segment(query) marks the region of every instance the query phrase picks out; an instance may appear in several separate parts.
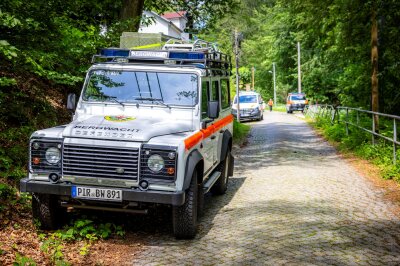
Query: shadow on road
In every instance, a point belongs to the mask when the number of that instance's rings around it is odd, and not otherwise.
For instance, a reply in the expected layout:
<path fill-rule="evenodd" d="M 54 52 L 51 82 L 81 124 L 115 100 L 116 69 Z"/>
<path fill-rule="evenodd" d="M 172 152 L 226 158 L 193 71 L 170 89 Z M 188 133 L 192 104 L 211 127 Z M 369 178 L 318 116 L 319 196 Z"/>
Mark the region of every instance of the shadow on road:
<path fill-rule="evenodd" d="M 198 262 L 202 255 L 198 251 L 211 249 L 215 253 L 211 254 L 229 263 L 229 257 L 224 257 L 234 252 L 235 256 L 235 265 L 258 265 L 262 264 L 275 265 L 271 261 L 289 262 L 295 265 L 311 263 L 315 265 L 351 265 L 356 262 L 361 264 L 369 262 L 375 265 L 396 265 L 400 264 L 399 228 L 400 224 L 392 221 L 375 219 L 363 220 L 352 219 L 349 215 L 347 209 L 334 207 L 335 202 L 325 201 L 316 201 L 311 204 L 284 200 L 271 200 L 269 201 L 258 201 L 250 206 L 237 207 L 220 213 L 224 218 L 219 220 L 229 220 L 233 223 L 215 224 L 212 236 L 206 236 L 209 229 L 201 228 L 199 235 L 195 240 L 187 241 L 177 241 L 168 234 L 162 234 L 149 236 L 151 246 L 163 247 L 174 246 L 174 252 L 170 256 L 179 257 L 176 253 L 183 252 L 185 263 Z M 214 215 L 220 211 L 224 201 L 222 198 L 211 205 L 207 211 L 207 216 L 202 220 L 201 225 L 210 228 L 213 222 Z M 393 262 L 393 264 L 381 264 L 384 260 Z M 264 222 L 260 223 L 261 216 Z M 363 256 L 368 253 L 368 257 Z"/>
<path fill-rule="evenodd" d="M 251 169 L 256 170 L 261 168 L 265 168 L 273 166 L 282 166 L 295 164 L 301 166 L 314 167 L 318 167 L 318 164 L 310 164 L 310 162 L 324 161 L 324 165 L 329 166 L 329 161 L 333 163 L 337 156 L 336 149 L 325 145 L 320 145 L 323 140 L 315 135 L 308 125 L 303 123 L 299 124 L 293 124 L 281 122 L 272 122 L 270 123 L 255 123 L 252 128 L 247 146 L 237 154 L 236 165 L 239 172 L 242 169 Z"/>

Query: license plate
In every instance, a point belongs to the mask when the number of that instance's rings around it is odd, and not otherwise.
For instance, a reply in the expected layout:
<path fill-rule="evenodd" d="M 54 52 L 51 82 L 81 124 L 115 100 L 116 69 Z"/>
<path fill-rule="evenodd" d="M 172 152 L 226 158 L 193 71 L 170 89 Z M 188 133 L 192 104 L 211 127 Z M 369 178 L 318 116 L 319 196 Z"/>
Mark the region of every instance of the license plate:
<path fill-rule="evenodd" d="M 118 201 L 122 201 L 122 190 L 114 189 L 98 188 L 90 187 L 72 186 L 72 189 L 71 194 L 73 198 L 77 198 L 88 199 L 97 200 Z"/>

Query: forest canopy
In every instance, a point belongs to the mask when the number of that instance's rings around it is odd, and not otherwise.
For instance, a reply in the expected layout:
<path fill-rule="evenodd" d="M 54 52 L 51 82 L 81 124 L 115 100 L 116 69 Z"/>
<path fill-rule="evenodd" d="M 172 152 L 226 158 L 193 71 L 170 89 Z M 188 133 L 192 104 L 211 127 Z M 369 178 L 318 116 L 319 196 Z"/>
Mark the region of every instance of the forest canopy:
<path fill-rule="evenodd" d="M 378 31 L 378 49 L 379 111 L 398 115 L 400 108 L 400 63 L 400 43 L 399 38 L 400 2 L 393 0 L 384 1 L 310 0 L 231 0 L 227 1 L 215 0 L 165 1 L 131 0 L 109 1 L 79 0 L 63 1 L 59 0 L 39 1 L 8 0 L 0 2 L 0 117 L 0 176 L 20 178 L 25 175 L 26 144 L 31 133 L 36 129 L 49 127 L 68 122 L 70 116 L 65 109 L 66 95 L 71 92 L 79 94 L 92 55 L 101 47 L 119 46 L 119 37 L 123 31 L 137 27 L 141 17 L 124 18 L 122 11 L 128 7 L 127 3 L 140 14 L 141 10 L 153 10 L 159 13 L 177 10 L 186 10 L 190 19 L 189 28 L 197 27 L 198 37 L 217 42 L 222 50 L 232 55 L 233 31 L 237 30 L 242 33 L 240 68 L 241 83 L 249 83 L 251 78 L 251 68 L 255 67 L 255 89 L 261 92 L 265 99 L 273 96 L 272 63 L 276 62 L 278 101 L 282 103 L 286 94 L 297 89 L 297 42 L 301 43 L 302 81 L 303 90 L 313 102 L 330 103 L 371 109 L 371 23 L 373 11 L 376 15 Z"/>

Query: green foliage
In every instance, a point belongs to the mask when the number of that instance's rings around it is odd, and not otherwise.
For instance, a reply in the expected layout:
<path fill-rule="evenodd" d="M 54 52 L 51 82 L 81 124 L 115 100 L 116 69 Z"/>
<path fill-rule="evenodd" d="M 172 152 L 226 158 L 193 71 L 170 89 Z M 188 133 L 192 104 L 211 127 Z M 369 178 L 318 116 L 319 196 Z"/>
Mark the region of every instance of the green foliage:
<path fill-rule="evenodd" d="M 5 211 L 13 210 L 17 209 L 27 211 L 30 207 L 30 202 L 31 196 L 27 193 L 22 193 L 18 194 L 17 190 L 15 187 L 8 184 L 4 183 L 0 180 L 0 221 L 3 217 L 3 213 L 7 212 Z"/>
<path fill-rule="evenodd" d="M 122 227 L 111 223 L 102 223 L 98 224 L 91 220 L 87 219 L 78 219 L 69 226 L 67 226 L 63 229 L 49 234 L 42 234 L 38 236 L 43 240 L 43 243 L 41 249 L 49 255 L 53 263 L 58 264 L 63 263 L 63 265 L 68 265 L 68 263 L 64 261 L 64 244 L 67 242 L 84 241 L 84 245 L 80 248 L 80 255 L 84 256 L 88 254 L 92 243 L 99 239 L 106 239 L 114 235 L 122 237 L 126 234 Z"/>
<path fill-rule="evenodd" d="M 244 143 L 251 128 L 249 125 L 241 123 L 239 123 L 235 120 L 234 119 L 233 130 L 233 142 L 240 145 Z"/>
<path fill-rule="evenodd" d="M 383 178 L 388 179 L 392 179 L 400 181 L 400 164 L 393 165 L 393 146 L 391 142 L 387 143 L 381 139 L 377 139 L 378 144 L 372 145 L 370 141 L 372 137 L 369 133 L 350 125 L 349 128 L 349 135 L 346 135 L 346 133 L 344 122 L 331 124 L 330 118 L 324 118 L 320 117 L 313 122 L 314 126 L 321 129 L 324 135 L 327 139 L 338 143 L 339 150 L 346 151 L 351 151 L 358 156 L 372 162 L 380 168 Z M 360 125 L 367 127 L 372 124 L 369 118 L 362 118 L 360 121 Z M 381 120 L 382 124 L 382 128 L 385 128 L 390 132 L 389 126 L 385 125 L 385 120 Z M 356 123 L 353 117 L 349 116 L 353 123 Z M 400 162 L 400 157 L 397 153 L 397 162 Z M 383 129 L 379 133 L 385 134 L 385 130 Z"/>
<path fill-rule="evenodd" d="M 268 72 L 272 69 L 272 63 L 276 62 L 278 104 L 284 102 L 287 93 L 297 89 L 297 42 L 301 43 L 302 88 L 309 98 L 320 103 L 332 103 L 369 109 L 371 89 L 371 58 L 371 12 L 373 8 L 377 11 L 379 38 L 378 52 L 379 62 L 380 108 L 382 112 L 397 114 L 400 110 L 400 93 L 397 88 L 400 81 L 400 65 L 397 60 L 400 53 L 400 45 L 396 37 L 399 33 L 398 22 L 400 18 L 400 2 L 395 0 L 383 1 L 345 1 L 295 0 L 291 1 L 281 0 L 241 0 L 239 12 L 223 19 L 215 25 L 216 30 L 209 32 L 213 39 L 218 41 L 223 50 L 232 54 L 232 33 L 236 29 L 244 34 L 244 40 L 241 45 L 240 66 L 247 69 L 256 66 L 255 79 L 256 89 L 265 97 L 271 97 L 273 90 L 272 74 Z"/>
<path fill-rule="evenodd" d="M 279 105 L 274 105 L 273 107 L 273 111 L 282 112 L 286 112 L 286 105 L 278 104 Z M 266 104 L 266 110 L 268 110 L 268 106 Z"/>
<path fill-rule="evenodd" d="M 35 266 L 37 265 L 35 261 L 33 259 L 23 256 L 22 256 L 18 253 L 16 253 L 16 258 L 14 263 L 13 261 L 13 266 Z"/>

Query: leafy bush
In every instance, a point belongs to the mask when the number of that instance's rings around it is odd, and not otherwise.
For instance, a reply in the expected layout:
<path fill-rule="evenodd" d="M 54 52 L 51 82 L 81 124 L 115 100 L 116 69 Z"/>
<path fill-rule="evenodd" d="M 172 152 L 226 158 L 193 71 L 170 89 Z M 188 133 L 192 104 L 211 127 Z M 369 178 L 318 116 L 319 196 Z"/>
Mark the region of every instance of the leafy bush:
<path fill-rule="evenodd" d="M 88 254 L 91 244 L 98 239 L 106 239 L 114 235 L 122 237 L 126 234 L 122 227 L 111 223 L 104 223 L 97 224 L 93 221 L 88 219 L 78 219 L 69 226 L 67 226 L 62 230 L 57 230 L 56 232 L 48 234 L 40 234 L 39 236 L 43 241 L 41 248 L 43 251 L 50 255 L 51 260 L 56 264 L 68 265 L 68 263 L 64 261 L 64 256 L 63 251 L 64 247 L 63 243 L 67 242 L 82 241 L 86 242 L 80 250 L 80 255 L 84 256 Z"/>

